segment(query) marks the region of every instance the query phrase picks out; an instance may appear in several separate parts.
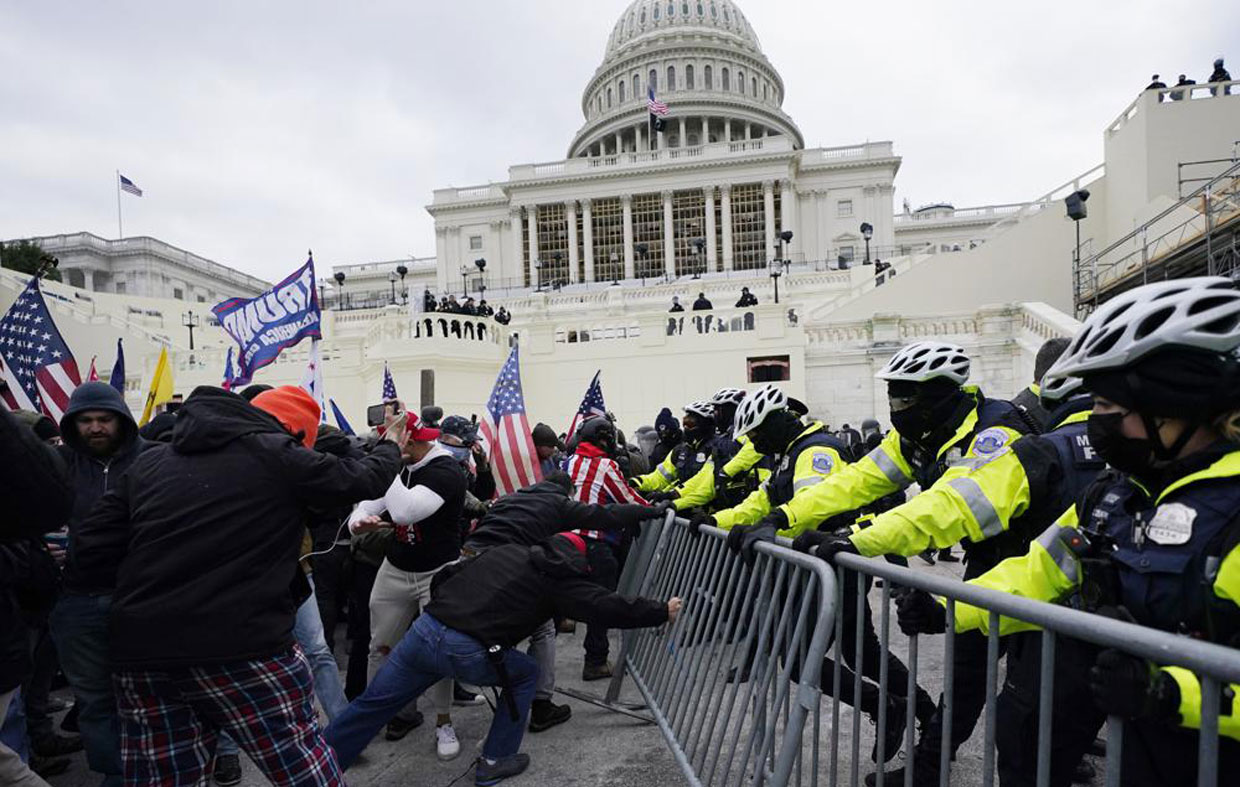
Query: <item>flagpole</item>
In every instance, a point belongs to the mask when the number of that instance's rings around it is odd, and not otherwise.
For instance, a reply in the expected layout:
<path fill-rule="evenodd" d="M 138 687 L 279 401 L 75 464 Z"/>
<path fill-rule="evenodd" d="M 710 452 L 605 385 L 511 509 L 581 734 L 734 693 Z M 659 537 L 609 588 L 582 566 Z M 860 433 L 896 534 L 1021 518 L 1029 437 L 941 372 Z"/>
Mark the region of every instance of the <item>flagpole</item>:
<path fill-rule="evenodd" d="M 118 225 L 118 240 L 123 238 L 123 229 L 121 209 L 121 195 L 119 170 L 115 170 L 115 176 L 117 203 Z"/>

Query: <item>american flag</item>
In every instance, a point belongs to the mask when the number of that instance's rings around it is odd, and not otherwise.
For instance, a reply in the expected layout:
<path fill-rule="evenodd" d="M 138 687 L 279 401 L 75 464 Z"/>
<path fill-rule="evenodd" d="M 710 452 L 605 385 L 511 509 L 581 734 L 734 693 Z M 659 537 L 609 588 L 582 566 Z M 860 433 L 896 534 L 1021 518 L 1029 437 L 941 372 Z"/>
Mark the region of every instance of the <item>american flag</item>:
<path fill-rule="evenodd" d="M 1 397 L 10 410 L 23 409 L 41 412 L 58 422 L 67 408 L 70 395 L 82 381 L 74 357 L 57 329 L 45 303 L 36 277 L 27 285 L 0 322 L 0 377 L 8 384 Z"/>
<path fill-rule="evenodd" d="M 652 86 L 648 88 L 648 100 L 647 104 L 648 110 L 651 114 L 659 116 L 666 116 L 668 113 L 668 105 L 656 99 L 654 88 Z"/>
<path fill-rule="evenodd" d="M 118 173 L 119 181 L 121 190 L 139 197 L 143 197 L 143 191 L 132 181 L 126 177 Z"/>
<path fill-rule="evenodd" d="M 541 471 L 526 414 L 519 371 L 519 348 L 514 346 L 498 377 L 481 422 L 482 435 L 490 448 L 490 457 L 495 477 L 498 497 L 541 480 Z"/>
<path fill-rule="evenodd" d="M 398 398 L 394 382 L 388 366 L 385 362 L 382 397 L 383 401 L 396 401 Z"/>
<path fill-rule="evenodd" d="M 582 421 L 593 416 L 606 416 L 606 410 L 600 380 L 601 369 L 595 374 L 578 410 L 573 419 L 567 433 L 569 437 L 575 434 L 577 428 Z"/>
<path fill-rule="evenodd" d="M 222 386 L 225 390 L 231 391 L 234 383 L 235 374 L 233 364 L 233 347 L 230 346 L 227 353 Z"/>

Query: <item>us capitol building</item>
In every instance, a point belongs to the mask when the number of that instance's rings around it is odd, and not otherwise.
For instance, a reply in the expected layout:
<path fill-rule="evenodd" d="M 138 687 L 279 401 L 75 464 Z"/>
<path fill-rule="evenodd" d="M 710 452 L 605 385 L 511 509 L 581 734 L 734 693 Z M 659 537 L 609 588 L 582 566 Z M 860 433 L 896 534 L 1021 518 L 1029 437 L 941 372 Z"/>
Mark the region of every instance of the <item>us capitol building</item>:
<path fill-rule="evenodd" d="M 593 373 L 601 368 L 605 398 L 627 431 L 652 421 L 659 408 L 703 398 L 721 387 L 779 381 L 833 426 L 874 416 L 887 423 L 885 391 L 872 374 L 903 343 L 930 336 L 960 342 L 974 355 L 974 380 L 995 396 L 1010 396 L 1030 382 L 1033 354 L 1044 339 L 1073 332 L 1082 303 L 1134 274 L 1133 259 L 1149 264 L 1152 222 L 1200 222 L 1202 213 L 1185 200 L 1184 163 L 1235 158 L 1233 129 L 1240 126 L 1240 90 L 1200 86 L 1176 97 L 1144 91 L 1103 130 L 1105 159 L 1087 173 L 1060 173 L 1041 195 L 1024 195 L 1009 204 L 965 208 L 895 204 L 900 159 L 891 141 L 805 149 L 802 131 L 782 109 L 786 86 L 742 12 L 731 0 L 688 2 L 635 0 L 606 33 L 603 59 L 581 92 L 582 126 L 570 136 L 563 160 L 513 165 L 504 181 L 435 191 L 427 208 L 435 222 L 435 257 L 325 266 L 321 260 L 326 390 L 357 426 L 380 393 L 384 362 L 390 363 L 400 395 L 412 405 L 435 403 L 454 413 L 480 413 L 510 345 L 519 342 L 529 418 L 565 429 Z M 84 370 L 95 354 L 102 372 L 111 362 L 117 337 L 125 338 L 130 404 L 139 405 L 160 347 L 171 347 L 178 391 L 220 382 L 229 339 L 213 322 L 209 307 L 226 296 L 257 294 L 266 284 L 153 238 L 107 239 L 81 232 L 35 239 L 58 259 L 67 284 L 45 284 L 56 319 Z M 421 311 L 422 292 L 481 297 L 512 312 L 512 323 Z M 303 377 L 308 341 L 256 375 L 257 382 L 296 384 Z M 1063 197 L 1087 188 L 1089 215 L 1076 222 L 1064 215 Z M 652 136 L 647 101 L 650 88 L 669 108 L 662 131 Z M 714 303 L 711 312 L 667 313 L 674 295 L 688 307 L 700 292 Z M 6 270 L 0 276 L 0 308 L 7 308 L 24 282 Z M 759 298 L 757 307 L 733 307 L 743 286 Z M 1206 209 L 1207 229 L 1229 219 L 1225 208 Z M 186 325 L 198 321 L 192 349 Z M 1195 173 L 1211 178 L 1226 165 Z"/>

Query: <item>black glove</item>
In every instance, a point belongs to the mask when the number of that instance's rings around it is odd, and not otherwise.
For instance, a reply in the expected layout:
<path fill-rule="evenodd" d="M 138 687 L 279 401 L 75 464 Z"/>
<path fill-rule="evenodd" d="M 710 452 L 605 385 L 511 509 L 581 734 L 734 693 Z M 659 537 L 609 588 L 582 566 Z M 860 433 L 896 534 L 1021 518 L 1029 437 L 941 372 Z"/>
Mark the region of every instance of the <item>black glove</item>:
<path fill-rule="evenodd" d="M 1112 649 L 1101 651 L 1089 673 L 1090 690 L 1096 706 L 1105 713 L 1131 719 L 1143 718 L 1174 723 L 1179 722 L 1180 691 L 1172 676 L 1157 670 L 1149 661 Z"/>
<path fill-rule="evenodd" d="M 789 526 L 789 521 L 787 515 L 782 509 L 777 507 L 772 510 L 758 522 L 758 527 L 771 526 L 777 530 L 786 530 Z"/>
<path fill-rule="evenodd" d="M 668 491 L 656 492 L 645 496 L 649 503 L 669 502 L 679 498 L 679 493 L 673 490 Z"/>
<path fill-rule="evenodd" d="M 646 519 L 663 518 L 668 510 L 673 508 L 672 503 L 666 500 L 652 503 L 648 508 L 649 513 Z"/>
<path fill-rule="evenodd" d="M 799 535 L 794 539 L 792 547 L 795 551 L 816 556 L 833 565 L 835 555 L 842 553 L 859 554 L 858 550 L 852 542 L 848 530 L 841 531 L 808 531 Z"/>
<path fill-rule="evenodd" d="M 940 634 L 946 631 L 946 609 L 927 592 L 913 589 L 897 601 L 897 620 L 901 631 L 910 636 L 917 634 Z"/>
<path fill-rule="evenodd" d="M 702 513 L 698 513 L 691 518 L 689 524 L 689 528 L 691 535 L 695 537 L 700 535 L 700 528 L 703 526 L 717 527 L 717 522 L 714 516 Z"/>
<path fill-rule="evenodd" d="M 756 544 L 760 542 L 774 542 L 776 530 L 774 526 L 761 524 L 752 526 L 740 525 L 736 526 L 729 531 L 727 545 L 734 552 L 739 552 L 745 560 L 747 564 L 752 566 L 756 558 Z"/>

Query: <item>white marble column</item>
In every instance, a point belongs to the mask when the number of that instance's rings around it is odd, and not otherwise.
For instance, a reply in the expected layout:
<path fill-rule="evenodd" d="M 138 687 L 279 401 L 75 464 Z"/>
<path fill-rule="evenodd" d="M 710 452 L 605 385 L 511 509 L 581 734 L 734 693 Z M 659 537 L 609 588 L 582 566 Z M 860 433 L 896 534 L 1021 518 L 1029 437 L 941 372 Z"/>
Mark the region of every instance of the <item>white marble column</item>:
<path fill-rule="evenodd" d="M 780 231 L 791 230 L 796 234 L 799 230 L 799 225 L 795 192 L 789 179 L 782 179 L 781 187 Z"/>
<path fill-rule="evenodd" d="M 686 118 L 682 116 L 679 120 L 679 146 L 683 148 L 688 146 Z"/>
<path fill-rule="evenodd" d="M 748 122 L 744 122 L 744 138 L 747 142 L 752 139 L 752 124 Z"/>
<path fill-rule="evenodd" d="M 723 256 L 723 266 L 725 271 L 732 271 L 734 266 L 734 259 L 732 237 L 732 221 L 730 191 L 730 184 L 720 185 Z"/>
<path fill-rule="evenodd" d="M 774 217 L 774 182 L 769 180 L 763 182 L 764 216 L 764 223 L 766 254 L 765 259 L 768 263 L 775 258 L 776 254 L 775 240 L 776 232 Z"/>
<path fill-rule="evenodd" d="M 569 282 L 573 284 L 578 283 L 579 279 L 578 269 L 579 263 L 576 202 L 571 200 L 565 202 L 565 209 L 567 226 L 569 273 Z"/>
<path fill-rule="evenodd" d="M 536 287 L 540 282 L 541 273 L 534 267 L 539 260 L 538 235 L 538 205 L 528 205 L 525 210 L 529 229 L 528 242 L 528 262 L 529 280 Z"/>
<path fill-rule="evenodd" d="M 450 263 L 448 258 L 447 237 L 447 226 L 436 226 L 435 233 L 437 268 L 437 275 L 436 280 L 437 290 L 436 295 L 444 295 L 447 290 L 447 279 Z M 337 297 L 341 296 L 341 290 L 337 289 Z"/>
<path fill-rule="evenodd" d="M 663 232 L 665 273 L 670 278 L 675 277 L 674 217 L 673 212 L 673 192 L 665 189 L 662 193 L 663 207 Z"/>
<path fill-rule="evenodd" d="M 592 205 L 589 199 L 581 200 L 583 231 L 583 246 L 585 269 L 585 281 L 591 283 L 595 281 L 592 218 Z"/>
<path fill-rule="evenodd" d="M 622 135 L 620 131 L 615 132 L 615 152 L 618 156 L 622 152 L 623 144 Z"/>
<path fill-rule="evenodd" d="M 716 224 L 714 207 L 715 203 L 715 186 L 709 186 L 704 189 L 705 205 L 705 221 L 706 261 L 707 271 L 712 273 L 717 271 Z"/>
<path fill-rule="evenodd" d="M 635 130 L 636 150 L 639 152 L 648 150 L 648 143 L 646 131 L 647 124 L 638 123 Z"/>
<path fill-rule="evenodd" d="M 623 213 L 624 272 L 625 278 L 630 280 L 634 278 L 634 240 L 632 210 L 632 195 L 626 194 L 621 196 Z"/>
<path fill-rule="evenodd" d="M 506 260 L 504 265 L 500 270 L 499 275 L 505 279 L 510 279 L 520 277 L 523 271 L 522 224 L 521 207 L 510 208 L 510 227 L 509 250 L 510 260 Z"/>
<path fill-rule="evenodd" d="M 729 142 L 731 141 L 731 122 L 730 118 L 725 118 L 724 123 L 724 141 Z"/>
<path fill-rule="evenodd" d="M 84 268 L 81 270 L 83 277 L 83 289 L 90 291 L 94 291 L 95 288 L 94 283 L 94 271 L 90 269 Z"/>

